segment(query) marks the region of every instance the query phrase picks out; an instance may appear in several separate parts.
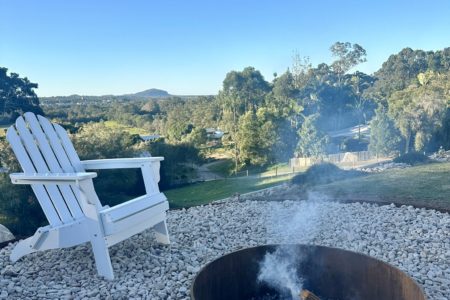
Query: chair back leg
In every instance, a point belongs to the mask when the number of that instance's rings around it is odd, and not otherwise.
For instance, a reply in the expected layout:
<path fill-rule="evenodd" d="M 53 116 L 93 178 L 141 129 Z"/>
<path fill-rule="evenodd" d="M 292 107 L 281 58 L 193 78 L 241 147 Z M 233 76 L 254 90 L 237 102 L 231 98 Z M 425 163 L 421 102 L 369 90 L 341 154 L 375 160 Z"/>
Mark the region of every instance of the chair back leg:
<path fill-rule="evenodd" d="M 155 234 L 156 241 L 163 244 L 170 244 L 169 234 L 168 231 L 166 222 L 165 220 L 159 223 L 154 226 Z"/>

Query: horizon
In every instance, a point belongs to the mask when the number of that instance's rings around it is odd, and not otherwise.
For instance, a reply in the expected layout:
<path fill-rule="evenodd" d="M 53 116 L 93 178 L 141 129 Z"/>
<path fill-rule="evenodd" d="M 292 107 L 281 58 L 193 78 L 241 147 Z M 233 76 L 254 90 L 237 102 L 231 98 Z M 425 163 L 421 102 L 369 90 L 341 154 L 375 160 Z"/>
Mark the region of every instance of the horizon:
<path fill-rule="evenodd" d="M 0 15 L 0 31 L 3 41 L 0 45 L 0 66 L 40 85 L 36 92 L 39 97 L 66 96 L 74 95 L 95 96 L 132 94 L 152 88 L 164 90 L 173 95 L 216 95 L 222 86 L 222 82 L 228 72 L 251 66 L 260 71 L 267 81 L 272 81 L 275 72 L 280 75 L 291 67 L 294 52 L 310 57 L 313 66 L 323 62 L 329 64 L 333 60 L 329 48 L 335 41 L 359 43 L 367 52 L 367 61 L 353 69 L 372 75 L 392 55 L 407 47 L 429 51 L 441 50 L 450 45 L 445 39 L 450 31 L 450 1 L 440 0 L 428 6 L 418 1 L 380 1 L 376 3 L 363 3 L 353 0 L 337 3 L 330 1 L 321 1 L 313 3 L 290 1 L 279 3 L 252 1 L 241 3 L 235 0 L 224 3 L 211 3 L 206 1 L 153 3 L 134 1 L 123 3 L 101 1 L 97 2 L 81 1 L 74 3 L 63 3 L 53 0 L 37 2 L 29 0 L 11 2 L 0 0 L 2 4 Z"/>

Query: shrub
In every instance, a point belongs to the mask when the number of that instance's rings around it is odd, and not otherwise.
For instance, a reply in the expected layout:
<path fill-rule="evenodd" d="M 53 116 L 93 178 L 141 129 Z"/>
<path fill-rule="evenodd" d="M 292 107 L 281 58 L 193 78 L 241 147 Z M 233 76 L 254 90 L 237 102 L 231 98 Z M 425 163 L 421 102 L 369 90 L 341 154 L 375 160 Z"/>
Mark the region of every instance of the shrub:
<path fill-rule="evenodd" d="M 412 165 L 420 164 L 421 163 L 425 163 L 429 161 L 429 158 L 425 155 L 421 153 L 417 152 L 409 152 L 398 157 L 393 160 L 396 163 L 404 163 Z"/>
<path fill-rule="evenodd" d="M 321 184 L 325 184 L 340 180 L 345 179 L 366 175 L 366 173 L 361 171 L 351 170 L 344 170 L 331 163 L 321 163 L 310 166 L 305 173 L 299 174 L 292 178 L 291 183 L 298 185 L 307 186 L 312 186 Z"/>
<path fill-rule="evenodd" d="M 46 219 L 30 187 L 22 185 L 13 185 L 10 180 L 8 175 L 3 172 L 0 176 L 0 211 L 1 223 L 7 227 L 16 237 L 25 237 L 34 233 L 37 228 L 46 224 Z"/>

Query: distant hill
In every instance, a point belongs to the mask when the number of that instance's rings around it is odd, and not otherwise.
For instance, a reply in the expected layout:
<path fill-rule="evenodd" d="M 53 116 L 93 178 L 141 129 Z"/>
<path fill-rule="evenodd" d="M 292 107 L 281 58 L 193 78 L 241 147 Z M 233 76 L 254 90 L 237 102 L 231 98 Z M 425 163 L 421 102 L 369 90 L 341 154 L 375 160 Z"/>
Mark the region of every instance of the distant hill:
<path fill-rule="evenodd" d="M 169 97 L 171 96 L 167 91 L 153 88 L 151 89 L 150 89 L 133 94 L 129 95 L 131 96 L 140 97 L 162 98 Z"/>

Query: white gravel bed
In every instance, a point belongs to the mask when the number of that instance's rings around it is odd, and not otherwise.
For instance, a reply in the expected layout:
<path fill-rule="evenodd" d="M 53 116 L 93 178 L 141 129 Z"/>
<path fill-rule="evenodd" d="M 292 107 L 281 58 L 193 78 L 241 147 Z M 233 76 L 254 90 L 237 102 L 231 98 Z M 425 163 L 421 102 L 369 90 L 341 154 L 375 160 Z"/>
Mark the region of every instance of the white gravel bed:
<path fill-rule="evenodd" d="M 411 207 L 380 206 L 359 203 L 345 204 L 328 201 L 286 201 L 282 202 L 258 201 L 232 201 L 222 204 L 191 208 L 187 210 L 170 211 L 168 219 L 172 245 L 168 246 L 157 245 L 153 237 L 153 232 L 149 230 L 110 248 L 110 252 L 116 280 L 106 281 L 97 276 L 90 247 L 84 245 L 72 248 L 46 251 L 29 255 L 14 264 L 8 260 L 12 245 L 0 250 L 0 298 L 17 299 L 55 298 L 60 299 L 85 299 L 90 298 L 113 299 L 189 299 L 189 288 L 197 271 L 208 262 L 228 252 L 250 246 L 275 243 L 308 243 L 342 248 L 368 254 L 394 265 L 411 275 L 424 289 L 429 299 L 450 299 L 450 215 L 432 210 L 418 209 Z"/>

